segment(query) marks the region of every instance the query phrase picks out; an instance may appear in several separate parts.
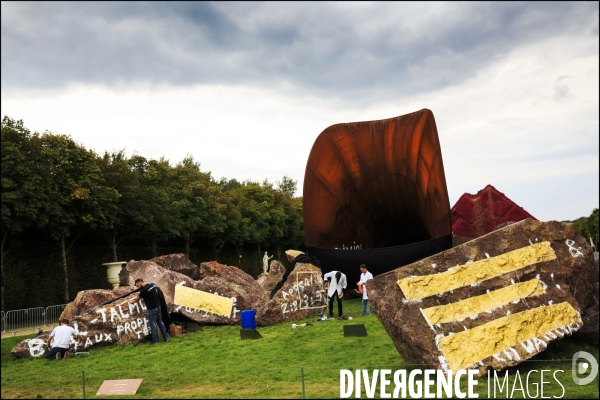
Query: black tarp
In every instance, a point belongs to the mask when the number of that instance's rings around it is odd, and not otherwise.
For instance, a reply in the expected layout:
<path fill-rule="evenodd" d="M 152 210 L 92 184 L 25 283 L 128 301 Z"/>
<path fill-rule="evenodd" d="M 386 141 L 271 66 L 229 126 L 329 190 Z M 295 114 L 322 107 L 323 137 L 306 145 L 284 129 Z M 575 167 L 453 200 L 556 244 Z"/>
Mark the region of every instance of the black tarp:
<path fill-rule="evenodd" d="M 412 263 L 449 249 L 452 247 L 452 233 L 442 237 L 400 246 L 362 250 L 345 250 L 314 247 L 308 246 L 308 253 L 320 261 L 323 274 L 334 270 L 343 272 L 347 276 L 348 282 L 347 289 L 355 289 L 361 273 L 359 268 L 360 264 L 365 264 L 369 272 L 376 276 L 395 269 Z"/>
<path fill-rule="evenodd" d="M 291 272 L 295 269 L 295 267 L 298 262 L 303 263 L 309 263 L 321 269 L 320 261 L 315 257 L 309 254 L 301 254 L 294 258 L 294 259 L 289 265 L 286 270 L 282 278 L 271 292 L 270 296 L 271 300 L 277 292 L 281 289 Z"/>

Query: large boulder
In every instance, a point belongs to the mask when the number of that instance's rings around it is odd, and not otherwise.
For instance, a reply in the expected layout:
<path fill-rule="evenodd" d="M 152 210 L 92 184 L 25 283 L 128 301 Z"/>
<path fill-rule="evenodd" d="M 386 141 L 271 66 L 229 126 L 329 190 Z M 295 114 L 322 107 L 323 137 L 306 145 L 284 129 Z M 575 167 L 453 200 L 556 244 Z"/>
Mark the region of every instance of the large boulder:
<path fill-rule="evenodd" d="M 122 286 L 114 290 L 102 289 L 95 289 L 82 291 L 78 292 L 76 298 L 65 307 L 60 317 L 62 319 L 67 319 L 71 321 L 77 316 L 102 303 L 106 302 L 130 292 L 136 287 Z"/>
<path fill-rule="evenodd" d="M 118 343 L 123 344 L 147 341 L 150 337 L 146 308 L 142 300 L 136 302 L 137 294 L 132 294 L 106 305 L 101 304 L 133 291 L 135 287 L 121 287 L 115 290 L 92 290 L 79 292 L 75 300 L 69 303 L 61 315 L 60 319 L 69 319 L 71 326 L 78 330 L 81 336 L 76 339 L 72 339 L 70 343 L 70 351 L 84 351 L 93 346 L 102 346 Z M 36 338 L 24 340 L 12 349 L 11 354 L 16 357 L 35 357 L 42 356 L 47 353 L 48 349 L 46 342 L 50 332 L 41 332 Z"/>
<path fill-rule="evenodd" d="M 405 361 L 445 369 L 477 369 L 480 375 L 490 368 L 498 370 L 517 364 L 543 351 L 553 341 L 575 332 L 584 327 L 598 337 L 598 324 L 593 322 L 593 309 L 597 310 L 598 270 L 594 266 L 592 250 L 572 223 L 541 222 L 528 219 L 488 234 L 444 252 L 378 276 L 368 282 L 369 297 L 378 316 Z"/>
<path fill-rule="evenodd" d="M 170 254 L 153 258 L 152 261 L 160 266 L 169 270 L 178 272 L 187 276 L 195 280 L 201 279 L 199 267 L 191 262 L 187 256 L 183 254 Z"/>
<path fill-rule="evenodd" d="M 40 357 L 48 352 L 47 342 L 50 332 L 39 332 L 36 338 L 24 340 L 15 346 L 11 351 L 11 355 L 18 358 Z"/>
<path fill-rule="evenodd" d="M 140 278 L 145 281 L 157 284 L 163 291 L 169 312 L 181 314 L 191 320 L 205 324 L 228 324 L 235 325 L 240 323 L 240 310 L 256 308 L 255 304 L 264 301 L 264 291 L 261 287 L 252 277 L 236 267 L 227 266 L 214 262 L 202 263 L 198 269 L 198 276 L 201 280 L 195 280 L 166 266 L 157 264 L 154 259 L 146 261 L 131 261 L 124 266 L 119 274 L 122 285 L 133 285 L 136 279 Z M 177 284 L 221 296 L 233 298 L 234 304 L 231 315 L 225 316 L 175 304 L 173 302 Z"/>
<path fill-rule="evenodd" d="M 264 276 L 259 277 L 258 282 L 268 294 L 274 289 L 278 282 L 282 279 L 284 274 L 286 270 L 285 266 L 278 260 L 273 260 L 270 264 L 270 268 L 268 274 Z"/>
<path fill-rule="evenodd" d="M 269 299 L 271 291 L 265 292 L 266 299 L 257 310 L 257 325 L 264 326 L 275 324 L 284 321 L 288 321 L 306 318 L 314 315 L 319 312 L 324 310 L 327 305 L 327 296 L 320 268 L 308 263 L 296 263 L 294 270 L 290 273 L 282 287 L 277 291 L 272 299 Z M 275 273 L 272 282 L 276 284 L 279 280 L 275 281 Z"/>

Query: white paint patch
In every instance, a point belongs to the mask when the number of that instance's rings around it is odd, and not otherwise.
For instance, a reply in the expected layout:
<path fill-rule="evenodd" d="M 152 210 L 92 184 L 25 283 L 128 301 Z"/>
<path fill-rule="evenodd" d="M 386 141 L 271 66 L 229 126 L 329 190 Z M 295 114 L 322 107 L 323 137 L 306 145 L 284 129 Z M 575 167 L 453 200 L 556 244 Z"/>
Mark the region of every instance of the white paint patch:
<path fill-rule="evenodd" d="M 434 328 L 426 316 L 423 312 L 423 309 L 421 308 L 419 308 L 420 311 L 428 325 L 434 332 L 436 332 Z"/>
<path fill-rule="evenodd" d="M 421 299 L 417 300 L 409 301 L 404 298 L 402 298 L 402 303 L 405 305 L 411 305 L 419 303 L 422 303 L 422 301 Z"/>
<path fill-rule="evenodd" d="M 575 244 L 575 241 L 571 239 L 567 239 L 566 242 L 565 242 L 569 249 L 569 251 L 572 257 L 583 257 L 583 253 L 581 251 L 581 247 L 578 247 L 576 248 L 572 246 Z"/>
<path fill-rule="evenodd" d="M 449 369 L 449 367 L 447 361 L 443 355 L 441 355 L 438 357 L 440 364 L 440 366 L 443 372 L 447 372 Z"/>
<path fill-rule="evenodd" d="M 45 344 L 46 344 L 42 339 L 34 338 L 35 339 L 31 339 L 25 340 L 31 356 L 33 357 L 37 357 L 41 356 L 46 353 L 45 352 Z"/>
<path fill-rule="evenodd" d="M 544 290 L 548 289 L 547 288 L 547 286 L 544 281 L 541 280 L 540 275 L 541 274 L 537 274 L 536 277 L 536 279 L 538 279 L 542 285 Z"/>
<path fill-rule="evenodd" d="M 490 256 L 487 252 L 483 253 L 486 255 L 486 258 L 490 258 Z"/>

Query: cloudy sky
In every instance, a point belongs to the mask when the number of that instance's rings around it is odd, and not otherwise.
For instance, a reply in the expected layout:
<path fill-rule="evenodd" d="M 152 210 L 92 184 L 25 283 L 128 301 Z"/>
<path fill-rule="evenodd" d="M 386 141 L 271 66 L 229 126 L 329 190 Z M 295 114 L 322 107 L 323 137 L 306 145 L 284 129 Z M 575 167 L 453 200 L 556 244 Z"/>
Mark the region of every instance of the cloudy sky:
<path fill-rule="evenodd" d="M 597 2 L 389 3 L 251 3 L 1 2 L 1 114 L 23 121 L 29 129 L 66 134 L 98 153 L 124 149 L 128 155 L 138 154 L 148 158 L 166 157 L 173 166 L 189 154 L 215 177 L 276 181 L 287 175 L 298 181 L 298 195 L 302 194 L 305 165 L 313 142 L 326 127 L 338 123 L 390 118 L 427 108 L 433 111 L 439 133 L 451 206 L 464 192 L 474 193 L 490 183 L 540 220 L 569 220 L 588 215 L 599 203 L 599 15 Z"/>

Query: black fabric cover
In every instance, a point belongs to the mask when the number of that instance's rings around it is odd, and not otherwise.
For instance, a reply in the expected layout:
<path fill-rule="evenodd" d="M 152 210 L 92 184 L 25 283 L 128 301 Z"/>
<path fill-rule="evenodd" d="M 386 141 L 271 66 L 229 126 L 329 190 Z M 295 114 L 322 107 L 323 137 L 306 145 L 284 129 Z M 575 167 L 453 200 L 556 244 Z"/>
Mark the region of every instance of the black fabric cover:
<path fill-rule="evenodd" d="M 240 329 L 240 337 L 242 340 L 247 339 L 261 339 L 262 335 L 255 329 Z"/>
<path fill-rule="evenodd" d="M 354 325 L 344 325 L 343 327 L 344 333 L 344 337 L 356 336 L 359 337 L 366 337 L 367 333 L 366 328 L 364 324 L 356 324 Z"/>
<path fill-rule="evenodd" d="M 170 316 L 166 302 L 164 295 L 164 294 L 160 288 L 160 287 L 156 286 L 158 290 L 158 296 L 161 309 L 162 319 L 163 323 L 165 327 L 169 327 L 170 325 Z"/>
<path fill-rule="evenodd" d="M 313 256 L 308 254 L 300 254 L 292 261 L 286 270 L 282 278 L 275 287 L 272 291 L 270 296 L 271 300 L 274 296 L 281 288 L 283 286 L 289 275 L 294 269 L 297 262 L 305 263 L 309 263 L 317 267 L 322 268 L 319 260 Z"/>
<path fill-rule="evenodd" d="M 333 271 L 340 271 L 346 274 L 348 282 L 347 290 L 355 288 L 360 279 L 361 272 L 359 266 L 364 263 L 369 271 L 375 276 L 379 275 L 449 249 L 452 247 L 452 234 L 442 237 L 400 246 L 363 250 L 343 250 L 308 246 L 308 253 L 320 260 L 323 274 Z"/>

